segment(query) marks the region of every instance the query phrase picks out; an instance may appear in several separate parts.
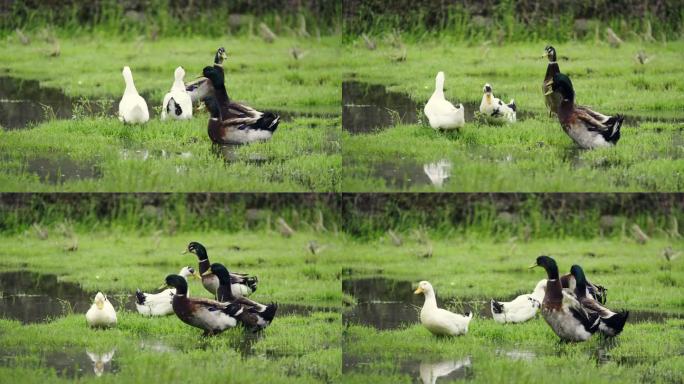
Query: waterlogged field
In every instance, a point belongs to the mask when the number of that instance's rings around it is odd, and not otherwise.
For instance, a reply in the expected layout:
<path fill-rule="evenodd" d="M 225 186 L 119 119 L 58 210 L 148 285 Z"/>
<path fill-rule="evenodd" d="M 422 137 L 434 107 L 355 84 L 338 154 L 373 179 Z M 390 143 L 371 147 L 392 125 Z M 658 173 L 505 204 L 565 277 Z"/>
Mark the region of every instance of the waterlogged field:
<path fill-rule="evenodd" d="M 385 382 L 389 383 L 470 381 L 488 383 L 548 381 L 550 377 L 559 382 L 600 383 L 617 382 L 682 382 L 684 365 L 681 349 L 684 338 L 684 302 L 681 293 L 684 276 L 681 257 L 672 259 L 672 255 L 681 254 L 684 244 L 679 238 L 652 239 L 645 244 L 638 244 L 630 238 L 565 239 L 497 240 L 481 238 L 417 241 L 410 236 L 398 235 L 403 244 L 396 247 L 390 239 L 347 245 L 348 265 L 354 266 L 346 272 L 343 282 L 346 306 L 343 310 L 343 369 L 345 382 Z M 545 274 L 542 269 L 527 269 L 540 254 L 552 255 L 563 273 L 574 263 L 582 265 L 589 278 L 608 288 L 608 306 L 614 310 L 630 309 L 630 317 L 622 334 L 612 340 L 596 336 L 586 343 L 562 343 L 540 316 L 525 323 L 502 325 L 491 319 L 489 299 L 509 300 L 521 293 L 529 293 Z M 439 305 L 460 313 L 473 310 L 474 316 L 467 335 L 454 338 L 438 338 L 429 333 L 419 322 L 419 311 L 424 298 L 412 294 L 419 280 L 428 280 L 435 286 Z"/>
<path fill-rule="evenodd" d="M 549 118 L 540 89 L 548 61 L 542 57 L 545 43 L 470 44 L 452 43 L 447 39 L 390 44 L 377 38 L 377 49 L 370 51 L 360 39 L 345 46 L 346 69 L 343 86 L 343 127 L 344 191 L 357 191 L 681 191 L 684 186 L 684 84 L 681 80 L 684 43 L 680 41 L 661 43 L 626 43 L 615 49 L 603 43 L 577 42 L 555 44 L 560 69 L 572 78 L 578 103 L 590 106 L 603 113 L 626 115 L 621 139 L 616 147 L 589 151 L 580 150 L 562 131 L 556 118 Z M 434 77 L 439 70 L 446 73 L 445 93 L 447 100 L 465 105 L 466 125 L 457 132 L 443 133 L 431 130 L 421 110 L 434 90 Z M 480 104 L 484 83 L 491 83 L 495 96 L 507 102 L 513 97 L 518 107 L 518 122 L 510 125 L 491 125 L 472 116 Z M 647 62 L 642 65 L 637 59 L 638 52 L 644 52 Z"/>
<path fill-rule="evenodd" d="M 30 45 L 22 45 L 12 36 L 0 42 L 2 83 L 8 93 L 0 106 L 5 127 L 0 132 L 0 184 L 5 191 L 334 191 L 340 190 L 341 164 L 339 129 L 340 68 L 337 37 L 307 38 L 279 38 L 271 45 L 256 37 L 227 37 L 222 39 L 166 38 L 154 41 L 143 38 L 127 40 L 96 38 L 61 38 L 59 57 L 47 55 L 50 44 L 36 37 Z M 220 45 L 226 48 L 229 58 L 225 64 L 227 89 L 231 97 L 261 110 L 273 110 L 284 118 L 271 141 L 242 147 L 213 146 L 206 133 L 208 113 L 197 111 L 192 120 L 183 122 L 161 122 L 158 117 L 162 99 L 173 81 L 173 70 L 180 65 L 186 69 L 186 81 L 200 75 L 203 67 L 212 64 L 215 51 Z M 121 71 L 124 64 L 131 67 L 137 89 L 147 101 L 151 114 L 150 122 L 141 126 L 124 126 L 114 116 L 124 87 Z M 28 79 L 40 81 L 40 88 L 31 83 Z"/>
<path fill-rule="evenodd" d="M 335 236 L 298 232 L 288 239 L 269 231 L 227 233 L 167 233 L 139 234 L 117 231 L 84 233 L 63 231 L 63 227 L 50 227 L 14 236 L 0 236 L 0 280 L 3 290 L 0 301 L 3 318 L 0 322 L 0 374 L 6 382 L 69 382 L 73 380 L 116 382 L 128 381 L 241 382 L 253 381 L 286 382 L 337 382 L 341 373 L 339 265 L 321 263 L 322 259 L 335 252 L 339 242 Z M 184 265 L 197 266 L 195 255 L 180 253 L 191 240 L 206 244 L 211 262 L 221 262 L 236 272 L 242 271 L 257 275 L 260 283 L 252 298 L 258 301 L 279 303 L 279 312 L 271 326 L 257 336 L 237 328 L 212 338 L 201 338 L 201 330 L 185 325 L 174 315 L 162 318 L 146 318 L 136 313 L 131 294 L 138 288 L 150 292 L 155 290 L 169 273 L 176 273 Z M 87 327 L 84 316 L 97 290 L 105 291 L 117 310 L 118 324 L 115 329 L 93 331 Z M 210 297 L 199 281 L 190 279 L 189 290 L 192 296 Z M 308 241 L 315 241 L 318 246 L 316 255 L 307 250 Z"/>

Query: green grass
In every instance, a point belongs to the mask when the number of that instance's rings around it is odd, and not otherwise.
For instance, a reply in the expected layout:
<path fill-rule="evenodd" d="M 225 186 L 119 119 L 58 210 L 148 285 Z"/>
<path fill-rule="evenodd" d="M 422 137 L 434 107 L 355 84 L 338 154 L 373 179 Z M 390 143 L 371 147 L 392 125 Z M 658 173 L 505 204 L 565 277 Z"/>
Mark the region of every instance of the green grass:
<path fill-rule="evenodd" d="M 339 88 L 341 71 L 337 57 L 339 38 L 333 37 L 300 39 L 280 38 L 270 45 L 255 37 L 212 39 L 188 38 L 149 40 L 92 39 L 81 37 L 61 41 L 61 56 L 52 59 L 44 54 L 47 44 L 39 41 L 26 47 L 11 39 L 0 42 L 0 49 L 8 53 L 0 69 L 14 77 L 40 80 L 41 85 L 61 88 L 70 96 L 90 99 L 109 98 L 116 103 L 123 90 L 121 67 L 131 65 L 138 91 L 146 94 L 149 108 L 157 108 L 171 83 L 174 67 L 183 65 L 189 80 L 200 73 L 203 67 L 211 64 L 216 47 L 225 46 L 230 57 L 226 67 L 227 88 L 234 99 L 245 100 L 257 109 L 295 112 L 293 120 L 283 122 L 270 142 L 240 147 L 227 165 L 223 157 L 214 153 L 206 133 L 207 114 L 200 114 L 185 122 L 161 122 L 156 118 L 142 126 L 125 126 L 112 116 L 101 118 L 79 116 L 75 121 L 48 121 L 30 129 L 0 132 L 0 146 L 3 152 L 0 183 L 5 191 L 340 191 L 341 159 L 339 150 Z M 96 166 L 102 175 L 100 179 L 68 180 L 58 185 L 46 183 L 36 173 L 27 171 L 30 160 L 39 158 L 66 159 L 86 167 Z M 152 153 L 168 152 L 171 157 L 151 156 L 145 162 L 135 156 L 126 158 L 122 151 L 148 150 Z M 308 53 L 301 61 L 293 59 L 289 51 L 293 45 Z M 173 155 L 189 151 L 192 157 L 185 159 Z M 297 117 L 296 113 L 312 114 L 317 117 Z M 26 65 L 37 59 L 42 65 Z"/>
<path fill-rule="evenodd" d="M 581 152 L 561 130 L 557 120 L 548 117 L 540 90 L 547 61 L 541 57 L 545 43 L 516 43 L 500 46 L 441 43 L 431 39 L 420 43 L 408 43 L 406 62 L 395 62 L 396 49 L 384 43 L 375 51 L 366 50 L 360 41 L 346 45 L 347 77 L 353 76 L 354 80 L 385 85 L 391 91 L 404 92 L 419 103 L 419 124 L 403 124 L 371 134 L 353 135 L 343 132 L 342 143 L 344 168 L 343 187 L 344 191 L 435 191 L 433 186 L 407 183 L 394 184 L 382 176 L 384 167 L 407 169 L 408 176 L 427 179 L 422 170 L 422 165 L 444 159 L 453 163 L 451 176 L 442 191 L 598 191 L 681 191 L 684 187 L 682 140 L 684 96 L 684 86 L 681 81 L 682 41 L 660 44 L 626 44 L 617 50 L 600 43 L 570 43 L 556 45 L 561 70 L 572 77 L 579 103 L 592 106 L 603 113 L 628 115 L 620 142 L 613 148 Z M 515 98 L 520 115 L 531 114 L 514 125 L 492 126 L 468 121 L 458 133 L 445 134 L 430 130 L 422 113 L 422 106 L 433 91 L 435 74 L 442 69 L 446 74 L 446 98 L 454 102 L 479 104 L 484 83 L 492 84 L 496 96 L 506 100 Z M 650 122 L 637 125 L 629 116 L 675 119 L 679 122 Z M 645 65 L 638 64 L 633 57 L 642 49 L 653 59 Z"/>
<path fill-rule="evenodd" d="M 585 343 L 562 344 L 540 316 L 523 324 L 500 325 L 489 318 L 474 317 L 467 335 L 455 338 L 438 339 L 419 324 L 417 312 L 415 322 L 398 329 L 380 331 L 361 325 L 346 325 L 343 334 L 343 358 L 350 362 L 361 363 L 344 370 L 344 382 L 365 382 L 371 378 L 376 382 L 398 383 L 415 381 L 420 362 L 430 363 L 471 358 L 470 377 L 474 382 L 534 382 L 548 380 L 551 374 L 557 382 L 681 382 L 684 363 L 680 348 L 684 338 L 682 319 L 669 319 L 665 323 L 647 322 L 637 324 L 628 322 L 623 333 L 612 342 L 596 337 Z M 433 256 L 429 258 L 420 257 L 426 246 L 405 235 L 403 247 L 394 247 L 388 239 L 347 245 L 347 264 L 353 267 L 347 278 L 378 276 L 392 279 L 413 281 L 430 280 L 440 298 L 487 300 L 492 297 L 506 297 L 531 290 L 537 281 L 545 277 L 543 270 L 527 268 L 539 254 L 549 254 L 556 258 L 562 271 L 568 271 L 573 262 L 582 265 L 590 279 L 608 288 L 608 306 L 617 309 L 640 310 L 683 314 L 684 302 L 679 292 L 684 284 L 684 269 L 681 258 L 668 262 L 662 257 L 662 249 L 669 246 L 681 253 L 684 245 L 681 239 L 658 238 L 641 245 L 624 238 L 611 238 L 551 240 L 533 239 L 527 242 L 512 237 L 509 241 L 496 241 L 486 237 L 455 238 L 431 241 Z M 414 373 L 406 372 L 413 365 Z"/>
<path fill-rule="evenodd" d="M 163 318 L 147 318 L 118 308 L 118 325 L 114 330 L 98 331 L 87 329 L 83 313 L 69 313 L 50 322 L 23 326 L 17 321 L 0 320 L 0 350 L 11 352 L 13 364 L 0 368 L 4 380 L 63 382 L 44 362 L 49 354 L 92 351 L 105 352 L 114 349 L 119 371 L 114 377 L 106 374 L 101 378 L 106 381 L 182 380 L 187 382 L 224 381 L 237 382 L 266 380 L 274 382 L 330 382 L 339 381 L 341 352 L 340 341 L 341 330 L 339 313 L 322 310 L 339 306 L 341 296 L 338 279 L 340 267 L 334 263 L 323 263 L 329 252 L 334 252 L 339 241 L 335 236 L 301 232 L 288 239 L 269 231 L 246 231 L 229 234 L 217 231 L 209 233 L 143 234 L 127 231 L 106 231 L 76 232 L 78 251 L 66 252 L 63 244 L 74 241 L 51 228 L 49 239 L 41 240 L 30 232 L 19 235 L 0 237 L 0 271 L 21 269 L 58 275 L 61 281 L 77 282 L 88 291 L 102 290 L 114 298 L 118 293 L 131 294 L 137 286 L 145 290 L 153 290 L 160 285 L 167 274 L 176 272 L 182 265 L 197 265 L 195 255 L 179 254 L 193 239 L 207 245 L 210 260 L 223 263 L 235 270 L 256 274 L 260 280 L 259 288 L 253 296 L 254 300 L 314 306 L 311 316 L 293 315 L 277 317 L 263 335 L 251 344 L 251 353 L 240 353 L 245 337 L 240 329 L 230 330 L 208 341 L 200 337 L 201 331 L 184 324 L 174 316 Z M 139 347 L 145 342 L 160 343 L 173 349 L 170 355 Z M 310 239 L 329 247 L 317 256 L 311 256 L 305 248 Z M 209 296 L 200 282 L 190 279 L 190 291 L 193 296 Z"/>

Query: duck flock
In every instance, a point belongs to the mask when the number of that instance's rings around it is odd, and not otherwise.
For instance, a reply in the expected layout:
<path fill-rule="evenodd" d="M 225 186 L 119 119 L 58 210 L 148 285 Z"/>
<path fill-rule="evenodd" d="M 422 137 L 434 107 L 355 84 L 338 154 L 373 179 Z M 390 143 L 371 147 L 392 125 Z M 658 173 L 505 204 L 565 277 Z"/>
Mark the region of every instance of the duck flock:
<path fill-rule="evenodd" d="M 199 273 L 189 266 L 185 267 L 176 275 L 168 275 L 165 280 L 164 291 L 154 294 L 135 291 L 137 312 L 145 316 L 165 316 L 175 314 L 184 323 L 203 330 L 203 336 L 216 335 L 228 329 L 241 325 L 252 331 L 257 332 L 267 327 L 275 317 L 278 307 L 276 303 L 265 305 L 247 298 L 257 289 L 258 280 L 256 276 L 229 272 L 223 264 L 209 262 L 206 249 L 201 243 L 191 242 L 185 251 L 197 255 L 198 261 Z M 115 309 L 102 292 L 98 292 L 92 305 L 86 314 L 86 320 L 89 327 L 102 328 L 114 327 L 118 322 Z M 187 279 L 191 277 L 200 278 L 205 289 L 215 296 L 215 300 L 189 296 Z"/>
<path fill-rule="evenodd" d="M 589 108 L 575 103 L 575 93 L 570 77 L 560 72 L 556 50 L 551 46 L 546 46 L 544 55 L 549 61 L 542 86 L 545 103 L 550 115 L 556 115 L 564 132 L 580 147 L 584 149 L 592 149 L 602 147 L 609 147 L 615 145 L 620 138 L 620 129 L 624 119 L 622 115 L 608 116 L 596 112 Z M 445 99 L 444 92 L 445 72 L 439 72 L 436 77 L 434 91 L 424 108 L 424 112 L 432 128 L 442 130 L 456 129 L 465 126 L 465 114 L 463 104 L 454 105 Z M 484 93 L 479 109 L 480 114 L 489 121 L 511 123 L 515 123 L 517 107 L 513 99 L 507 104 L 493 95 L 493 87 L 489 84 L 485 84 L 483 88 Z"/>
<path fill-rule="evenodd" d="M 227 57 L 225 49 L 221 47 L 217 50 L 214 60 L 213 66 L 208 66 L 203 69 L 203 76 L 188 83 L 184 83 L 185 71 L 181 66 L 177 67 L 174 73 L 174 81 L 170 90 L 163 99 L 161 114 L 161 120 L 173 119 L 184 120 L 193 118 L 193 105 L 203 103 L 210 113 L 208 125 L 208 135 L 213 142 L 219 144 L 243 144 L 260 141 L 265 141 L 270 139 L 278 126 L 280 118 L 277 114 L 270 112 L 260 112 L 244 104 L 236 102 L 230 99 L 226 91 L 223 64 Z M 122 72 L 125 83 L 124 93 L 119 103 L 118 116 L 120 121 L 129 124 L 143 124 L 149 121 L 149 111 L 145 99 L 139 95 L 135 86 L 131 69 L 126 65 Z"/>
<path fill-rule="evenodd" d="M 561 340 L 575 342 L 586 341 L 597 332 L 607 337 L 614 337 L 621 333 L 629 315 L 628 311 L 615 312 L 605 307 L 607 296 L 605 288 L 588 281 L 580 265 L 572 265 L 569 274 L 561 276 L 555 260 L 548 256 L 539 256 L 530 268 L 543 267 L 547 274 L 547 279 L 540 280 L 531 294 L 521 295 L 509 302 L 502 302 L 492 299 L 490 305 L 493 318 L 497 323 L 522 323 L 535 317 L 540 308 L 542 316 L 554 332 Z M 456 336 L 466 334 L 474 314 L 470 313 L 463 315 L 438 308 L 434 289 L 428 281 L 421 281 L 414 293 L 425 295 L 425 301 L 420 313 L 420 321 L 431 333 L 441 336 Z"/>

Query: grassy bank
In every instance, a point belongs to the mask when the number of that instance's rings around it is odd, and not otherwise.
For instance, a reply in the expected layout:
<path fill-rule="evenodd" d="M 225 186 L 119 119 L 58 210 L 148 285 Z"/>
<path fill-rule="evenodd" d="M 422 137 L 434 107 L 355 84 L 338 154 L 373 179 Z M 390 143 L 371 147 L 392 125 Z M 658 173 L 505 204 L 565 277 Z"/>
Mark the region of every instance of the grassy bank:
<path fill-rule="evenodd" d="M 47 361 L 53 355 L 74 350 L 81 354 L 88 350 L 102 353 L 115 349 L 119 369 L 115 376 L 104 374 L 104 381 L 179 380 L 202 383 L 209 379 L 234 382 L 266 380 L 273 381 L 332 382 L 340 379 L 340 315 L 325 308 L 339 306 L 341 296 L 338 277 L 340 266 L 322 262 L 340 243 L 334 236 L 303 232 L 286 239 L 274 232 L 260 231 L 194 233 L 186 232 L 170 235 L 159 232 L 147 235 L 122 230 L 116 231 L 62 232 L 50 227 L 48 237 L 43 241 L 32 231 L 13 236 L 6 235 L 0 238 L 2 271 L 19 269 L 58 275 L 60 281 L 77 282 L 87 291 L 102 290 L 119 302 L 120 294 L 131 294 L 137 287 L 151 292 L 161 284 L 167 274 L 176 272 L 182 265 L 197 265 L 196 256 L 179 254 L 191 240 L 201 241 L 207 246 L 210 260 L 223 263 L 236 271 L 245 271 L 259 276 L 260 284 L 253 298 L 260 301 L 276 301 L 282 304 L 296 304 L 312 308 L 311 314 L 293 314 L 277 318 L 261 337 L 254 339 L 238 330 L 232 330 L 210 340 L 200 339 L 200 331 L 183 324 L 175 317 L 148 319 L 118 307 L 119 321 L 116 330 L 96 331 L 87 329 L 82 313 L 69 313 L 50 322 L 25 326 L 10 320 L 0 320 L 1 349 L 11 356 L 12 364 L 3 364 L 0 371 L 5 379 L 38 382 L 69 381 L 58 377 Z M 329 248 L 317 256 L 311 255 L 305 247 L 311 239 Z M 190 280 L 190 291 L 193 296 L 209 296 L 198 281 Z M 146 344 L 163 345 L 163 350 L 141 346 Z M 72 244 L 77 244 L 77 251 L 65 251 Z"/>
<path fill-rule="evenodd" d="M 445 160 L 452 164 L 451 177 L 444 182 L 443 191 L 677 191 L 684 188 L 684 180 L 678 171 L 683 165 L 682 140 L 684 89 L 679 81 L 682 43 L 650 44 L 627 43 L 615 50 L 603 43 L 565 43 L 556 45 L 561 70 L 572 77 L 579 103 L 591 106 L 604 113 L 626 115 L 622 138 L 615 148 L 581 152 L 562 131 L 557 120 L 548 117 L 540 89 L 548 61 L 541 59 L 545 43 L 517 43 L 500 46 L 451 43 L 431 39 L 418 43 L 405 43 L 401 49 L 380 41 L 377 50 L 369 51 L 359 39 L 345 46 L 348 72 L 346 77 L 359 81 L 387 86 L 389 91 L 405 93 L 418 103 L 414 116 L 418 116 L 419 124 L 408 124 L 395 120 L 393 127 L 369 134 L 343 134 L 344 191 L 381 191 L 386 190 L 435 191 L 424 174 L 423 165 Z M 479 107 L 483 85 L 490 82 L 496 96 L 504 100 L 515 98 L 520 122 L 511 125 L 493 126 L 466 120 L 466 126 L 456 133 L 446 134 L 435 132 L 427 126 L 421 109 L 433 91 L 435 74 L 441 70 L 446 72 L 446 98 L 452 101 L 466 103 L 470 111 Z M 638 63 L 634 55 L 643 50 L 652 60 L 644 65 Z M 403 48 L 406 52 L 405 61 L 396 61 Z M 423 178 L 423 184 L 411 181 Z"/>
<path fill-rule="evenodd" d="M 173 69 L 180 64 L 186 69 L 188 80 L 199 74 L 204 66 L 210 65 L 216 48 L 225 45 L 230 57 L 226 66 L 227 88 L 234 99 L 247 101 L 256 109 L 281 111 L 288 116 L 270 142 L 236 148 L 213 148 L 206 134 L 207 114 L 202 113 L 185 122 L 161 122 L 156 117 L 143 126 L 124 126 L 112 115 L 96 116 L 75 112 L 75 120 L 51 120 L 30 129 L 0 132 L 3 169 L 0 175 L 4 191 L 311 191 L 335 191 L 340 189 L 339 118 L 339 66 L 337 58 L 337 38 L 307 39 L 282 38 L 270 45 L 255 37 L 212 39 L 189 38 L 150 40 L 94 39 L 80 37 L 61 41 L 61 56 L 52 58 L 45 55 L 48 43 L 40 42 L 24 46 L 11 37 L 0 43 L 0 49 L 8 54 L 2 66 L 6 75 L 23 79 L 38 79 L 41 85 L 60 88 L 70 97 L 91 100 L 105 98 L 114 106 L 123 91 L 121 67 L 131 65 L 138 90 L 145 95 L 150 109 L 157 109 L 171 84 Z M 306 54 L 302 60 L 295 60 L 289 51 L 295 46 Z M 35 162 L 47 162 L 44 171 L 35 171 Z M 73 175 L 67 173 L 69 168 L 86 169 Z M 66 178 L 54 177 L 65 169 Z M 26 65 L 37 60 L 41 65 Z"/>
<path fill-rule="evenodd" d="M 507 298 L 523 292 L 529 292 L 545 274 L 540 269 L 528 270 L 537 255 L 548 254 L 556 258 L 562 271 L 567 271 L 573 262 L 582 265 L 590 278 L 608 288 L 608 304 L 609 308 L 672 313 L 682 314 L 683 302 L 679 292 L 684 282 L 684 270 L 680 258 L 669 262 L 662 256 L 664 248 L 670 247 L 678 253 L 684 249 L 681 239 L 658 238 L 641 245 L 629 239 L 609 238 L 553 240 L 533 239 L 526 241 L 516 237 L 501 241 L 485 238 L 463 237 L 425 242 L 408 235 L 400 235 L 404 242 L 398 248 L 387 238 L 377 241 L 347 245 L 348 263 L 352 268 L 346 277 L 352 279 L 377 276 L 416 283 L 421 280 L 430 280 L 440 298 L 449 300 L 449 309 L 463 312 L 462 302 L 478 301 L 468 334 L 457 338 L 437 339 L 419 324 L 418 313 L 398 329 L 380 330 L 356 324 L 346 326 L 343 335 L 344 382 L 364 382 L 371 378 L 378 382 L 414 382 L 435 363 L 454 361 L 467 364 L 455 375 L 477 382 L 530 382 L 552 378 L 561 382 L 679 382 L 684 361 L 678 349 L 684 339 L 681 319 L 672 318 L 664 321 L 653 319 L 640 322 L 628 322 L 623 333 L 612 341 L 595 337 L 587 343 L 562 344 L 541 317 L 519 325 L 502 325 L 478 314 L 480 305 L 485 308 L 490 298 Z M 349 309 L 353 308 L 355 299 L 348 296 Z M 426 258 L 428 248 L 433 255 Z"/>

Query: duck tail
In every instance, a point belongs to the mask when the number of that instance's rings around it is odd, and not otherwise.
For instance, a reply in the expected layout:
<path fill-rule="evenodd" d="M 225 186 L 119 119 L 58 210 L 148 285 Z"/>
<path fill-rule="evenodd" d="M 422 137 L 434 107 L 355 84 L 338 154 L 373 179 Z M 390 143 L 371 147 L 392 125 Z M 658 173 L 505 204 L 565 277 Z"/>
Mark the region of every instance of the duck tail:
<path fill-rule="evenodd" d="M 245 280 L 245 284 L 250 288 L 252 292 L 255 292 L 257 290 L 258 280 L 257 276 L 247 276 Z"/>
<path fill-rule="evenodd" d="M 508 107 L 512 109 L 515 112 L 517 112 L 517 107 L 515 103 L 514 99 L 511 99 L 511 100 L 508 105 Z"/>
<path fill-rule="evenodd" d="M 278 305 L 277 303 L 272 303 L 268 305 L 267 305 L 265 309 L 261 312 L 259 314 L 264 320 L 270 323 L 273 319 L 275 316 L 277 311 Z"/>
<path fill-rule="evenodd" d="M 142 305 L 145 303 L 145 299 L 146 299 L 144 294 L 140 289 L 136 289 L 136 294 L 135 292 L 136 298 L 136 303 L 140 305 Z"/>
<path fill-rule="evenodd" d="M 609 336 L 615 336 L 621 333 L 627 320 L 629 315 L 629 311 L 622 311 L 624 312 L 617 313 L 607 318 L 601 318 L 601 330 Z"/>
<path fill-rule="evenodd" d="M 131 120 L 135 121 L 136 120 L 140 120 L 142 119 L 144 115 L 142 107 L 138 104 L 131 109 Z"/>
<path fill-rule="evenodd" d="M 497 301 L 493 299 L 491 299 L 491 310 L 493 314 L 499 314 L 503 313 L 503 305 Z"/>
<path fill-rule="evenodd" d="M 236 302 L 230 304 L 225 308 L 221 311 L 232 317 L 236 317 L 238 315 L 242 312 L 242 305 Z"/>
<path fill-rule="evenodd" d="M 613 144 L 617 144 L 621 136 L 620 130 L 622 124 L 624 120 L 624 116 L 618 114 L 609 118 L 604 124 L 608 129 L 604 132 L 603 137 L 604 135 L 605 140 Z"/>
<path fill-rule="evenodd" d="M 265 112 L 257 121 L 254 125 L 258 129 L 266 130 L 271 132 L 275 132 L 279 123 L 280 116 L 275 114 L 271 112 Z"/>

